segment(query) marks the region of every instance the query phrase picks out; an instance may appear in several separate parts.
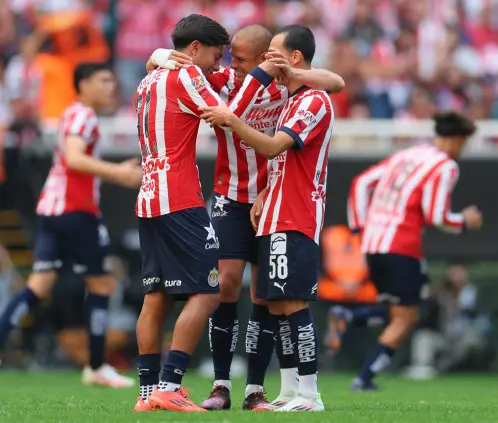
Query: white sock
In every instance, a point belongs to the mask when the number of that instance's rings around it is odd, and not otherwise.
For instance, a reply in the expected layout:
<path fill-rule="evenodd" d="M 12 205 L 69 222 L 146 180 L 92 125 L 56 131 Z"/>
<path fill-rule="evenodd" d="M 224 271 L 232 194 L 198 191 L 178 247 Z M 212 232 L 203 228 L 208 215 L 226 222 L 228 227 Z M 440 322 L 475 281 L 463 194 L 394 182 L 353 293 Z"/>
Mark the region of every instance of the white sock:
<path fill-rule="evenodd" d="M 263 386 L 258 385 L 254 385 L 248 384 L 246 387 L 245 394 L 246 399 L 249 395 L 250 395 L 256 392 L 262 392 L 263 390 Z"/>
<path fill-rule="evenodd" d="M 280 369 L 281 380 L 281 384 L 280 395 L 291 396 L 295 396 L 299 389 L 299 376 L 297 367 L 295 368 Z"/>
<path fill-rule="evenodd" d="M 299 376 L 299 395 L 312 400 L 318 398 L 317 374 L 313 374 L 309 375 Z"/>
<path fill-rule="evenodd" d="M 232 385 L 230 380 L 215 380 L 213 385 L 214 387 L 219 386 L 223 386 L 227 388 L 230 392 L 232 389 Z"/>
<path fill-rule="evenodd" d="M 156 386 L 157 385 L 144 385 L 140 386 L 140 395 L 142 399 L 144 402 L 148 402 L 148 399 L 151 394 Z"/>
<path fill-rule="evenodd" d="M 163 392 L 173 392 L 180 388 L 181 386 L 180 384 L 176 384 L 168 382 L 162 381 L 160 381 L 158 387 L 158 391 Z"/>

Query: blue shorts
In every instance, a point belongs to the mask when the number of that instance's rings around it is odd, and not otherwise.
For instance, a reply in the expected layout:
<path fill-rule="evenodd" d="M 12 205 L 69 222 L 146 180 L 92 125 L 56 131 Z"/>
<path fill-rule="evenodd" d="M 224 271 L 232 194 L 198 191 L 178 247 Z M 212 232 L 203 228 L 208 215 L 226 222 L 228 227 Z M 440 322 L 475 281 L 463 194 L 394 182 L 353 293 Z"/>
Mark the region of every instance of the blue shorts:
<path fill-rule="evenodd" d="M 139 218 L 139 232 L 142 260 L 142 269 L 143 285 L 145 294 L 152 292 L 163 292 L 181 299 L 196 294 L 213 294 L 219 292 L 218 272 L 217 268 L 219 243 L 205 207 L 197 207 L 151 218 Z"/>
<path fill-rule="evenodd" d="M 307 301 L 316 301 L 317 293 L 319 254 L 319 247 L 314 241 L 302 233 L 294 231 L 289 231 L 258 237 L 259 246 L 259 260 L 257 290 L 256 294 L 257 298 L 268 300 L 297 299 Z"/>
<path fill-rule="evenodd" d="M 104 261 L 109 252 L 109 237 L 106 226 L 100 217 L 86 212 L 71 212 L 60 215 L 54 216 L 37 216 L 33 272 L 58 270 L 65 261 L 72 261 L 75 273 L 98 276 L 108 273 L 104 268 Z"/>
<path fill-rule="evenodd" d="M 219 259 L 240 259 L 257 265 L 258 254 L 257 243 L 255 236 L 255 232 L 250 221 L 250 211 L 253 204 L 242 203 L 229 199 L 222 195 L 215 193 L 211 213 L 211 219 L 220 243 Z"/>
<path fill-rule="evenodd" d="M 370 272 L 370 279 L 375 286 L 378 292 L 378 301 L 386 301 L 398 305 L 410 306 L 420 304 L 422 297 L 423 289 L 428 282 L 428 279 L 425 261 L 408 256 L 396 254 L 367 254 L 367 261 Z"/>

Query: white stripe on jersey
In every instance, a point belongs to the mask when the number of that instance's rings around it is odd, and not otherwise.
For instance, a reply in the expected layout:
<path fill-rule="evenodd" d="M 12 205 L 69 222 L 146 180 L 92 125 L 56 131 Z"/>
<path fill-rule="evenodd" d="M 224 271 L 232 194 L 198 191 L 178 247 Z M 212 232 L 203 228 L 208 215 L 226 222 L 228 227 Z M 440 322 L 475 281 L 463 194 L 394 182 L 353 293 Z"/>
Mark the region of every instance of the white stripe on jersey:
<path fill-rule="evenodd" d="M 277 229 L 277 225 L 282 201 L 283 183 L 285 178 L 287 161 L 287 157 L 283 164 L 282 173 L 281 177 L 277 178 L 277 182 L 275 185 L 279 184 L 280 186 L 278 193 L 277 199 L 274 207 L 271 226 L 270 227 L 270 233 L 275 233 Z M 283 154 L 287 155 L 287 151 Z"/>
<path fill-rule="evenodd" d="M 256 152 L 252 149 L 245 150 L 246 154 L 246 158 L 248 166 L 248 174 L 249 178 L 248 185 L 248 199 L 251 204 L 256 200 L 258 193 L 257 187 L 258 169 L 256 156 Z M 275 131 L 272 130 L 271 137 Z"/>
<path fill-rule="evenodd" d="M 155 119 L 156 137 L 157 149 L 159 157 L 166 157 L 166 143 L 164 125 L 157 125 L 161 122 L 164 123 L 167 101 L 167 86 L 168 74 L 164 77 L 159 79 L 156 88 L 157 104 L 156 102 Z M 167 172 L 158 172 L 158 183 L 161 188 L 159 195 L 160 211 L 161 215 L 166 214 L 170 212 L 169 195 L 168 187 Z"/>
<path fill-rule="evenodd" d="M 238 168 L 237 157 L 236 148 L 235 150 L 233 131 L 225 131 L 226 138 L 227 152 L 229 161 L 230 177 L 229 186 L 228 197 L 237 200 L 238 199 L 237 195 L 238 191 L 238 174 L 237 170 Z"/>

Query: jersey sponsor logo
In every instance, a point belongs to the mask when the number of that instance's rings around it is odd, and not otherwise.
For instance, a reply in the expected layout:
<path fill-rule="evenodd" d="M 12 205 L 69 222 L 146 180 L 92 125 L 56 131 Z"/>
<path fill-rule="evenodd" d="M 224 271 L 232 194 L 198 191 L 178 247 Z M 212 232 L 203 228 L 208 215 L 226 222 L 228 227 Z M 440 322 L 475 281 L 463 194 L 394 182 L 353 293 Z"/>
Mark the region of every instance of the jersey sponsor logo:
<path fill-rule="evenodd" d="M 245 150 L 250 150 L 253 148 L 250 146 L 242 140 L 241 139 L 240 144 L 241 148 Z"/>
<path fill-rule="evenodd" d="M 315 124 L 316 122 L 316 117 L 311 111 L 305 110 L 297 110 L 297 115 L 301 121 L 302 121 L 308 125 Z"/>
<path fill-rule="evenodd" d="M 225 198 L 226 197 L 222 195 L 220 196 L 215 196 L 215 205 L 213 206 L 212 217 L 225 217 L 228 213 L 228 211 L 223 209 L 225 205 L 230 203 L 230 201 Z M 216 212 L 215 209 L 219 209 Z"/>
<path fill-rule="evenodd" d="M 246 114 L 244 119 L 246 122 L 253 121 L 260 121 L 266 119 L 278 119 L 284 106 L 280 105 L 273 108 L 267 108 L 269 107 L 263 109 L 254 107 Z"/>
<path fill-rule="evenodd" d="M 215 268 L 213 268 L 210 272 L 207 279 L 208 283 L 209 286 L 214 288 L 215 287 L 219 284 L 219 277 L 218 270 Z"/>
<path fill-rule="evenodd" d="M 147 159 L 146 164 L 145 162 L 142 166 L 142 170 L 144 175 L 149 175 L 155 173 L 156 173 L 160 170 L 162 170 L 169 171 L 171 166 L 168 163 L 169 157 L 165 157 L 163 158 L 155 158 Z"/>
<path fill-rule="evenodd" d="M 326 194 L 325 185 L 323 184 L 319 184 L 315 192 L 314 190 L 311 195 L 312 195 L 312 201 L 318 202 L 319 201 L 325 202 L 326 198 Z"/>
<path fill-rule="evenodd" d="M 279 255 L 285 255 L 286 253 L 287 239 L 287 234 L 285 233 L 273 233 L 270 237 L 270 254 Z"/>
<path fill-rule="evenodd" d="M 158 277 L 150 277 L 148 278 L 143 278 L 143 286 L 147 286 L 155 284 L 159 284 L 160 282 L 160 278 Z"/>
<path fill-rule="evenodd" d="M 273 159 L 271 166 L 268 177 L 269 178 L 269 182 L 271 183 L 281 176 L 282 173 L 279 168 L 279 162 L 274 160 Z"/>
<path fill-rule="evenodd" d="M 177 287 L 181 286 L 182 282 L 181 280 L 165 280 L 164 282 L 164 286 L 167 287 Z"/>
<path fill-rule="evenodd" d="M 219 247 L 219 242 L 214 229 L 211 222 L 210 222 L 209 227 L 204 227 L 204 228 L 207 232 L 207 236 L 206 240 L 209 241 L 205 244 L 205 248 L 206 250 L 213 249 L 218 249 Z M 213 242 L 210 243 L 211 239 Z"/>

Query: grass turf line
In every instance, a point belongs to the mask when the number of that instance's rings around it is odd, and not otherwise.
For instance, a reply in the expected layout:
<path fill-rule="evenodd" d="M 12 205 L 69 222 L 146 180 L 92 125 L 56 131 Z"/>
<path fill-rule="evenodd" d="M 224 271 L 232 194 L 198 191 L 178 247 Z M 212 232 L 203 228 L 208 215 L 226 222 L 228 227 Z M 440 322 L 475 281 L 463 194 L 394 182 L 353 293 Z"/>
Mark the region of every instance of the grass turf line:
<path fill-rule="evenodd" d="M 138 388 L 119 390 L 81 386 L 78 373 L 50 372 L 44 373 L 0 372 L 0 422 L 33 423 L 91 423 L 203 422 L 232 423 L 257 422 L 362 423 L 498 423 L 498 382 L 496 375 L 482 376 L 451 376 L 428 382 L 413 382 L 394 377 L 383 377 L 378 379 L 384 389 L 380 392 L 364 393 L 352 393 L 348 391 L 351 376 L 347 375 L 327 373 L 320 373 L 320 390 L 327 410 L 323 413 L 255 413 L 238 411 L 243 398 L 244 380 L 235 380 L 232 401 L 232 411 L 188 414 L 167 412 L 135 413 L 131 412 L 137 396 Z M 185 386 L 190 388 L 193 401 L 200 402 L 210 391 L 210 381 L 191 374 L 186 377 Z M 273 373 L 268 377 L 267 386 L 270 400 L 277 396 L 279 385 L 279 375 Z"/>

